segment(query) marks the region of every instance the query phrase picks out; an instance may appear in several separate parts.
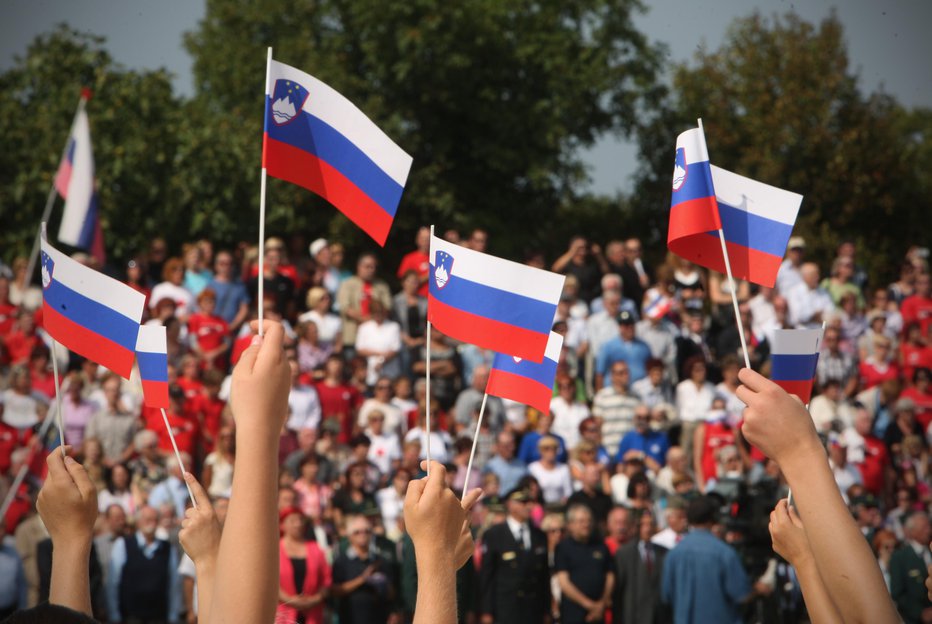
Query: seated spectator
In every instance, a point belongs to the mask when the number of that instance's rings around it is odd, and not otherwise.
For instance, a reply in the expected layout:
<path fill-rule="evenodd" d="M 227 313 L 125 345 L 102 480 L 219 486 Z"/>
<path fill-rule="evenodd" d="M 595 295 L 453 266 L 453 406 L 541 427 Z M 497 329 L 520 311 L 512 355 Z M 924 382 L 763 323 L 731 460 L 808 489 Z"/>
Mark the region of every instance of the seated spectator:
<path fill-rule="evenodd" d="M 295 330 L 298 335 L 297 350 L 297 358 L 301 372 L 312 379 L 322 375 L 321 371 L 327 359 L 332 353 L 332 346 L 320 342 L 318 325 L 314 321 L 308 320 L 299 322 Z"/>
<path fill-rule="evenodd" d="M 308 292 L 306 298 L 306 304 L 308 311 L 298 317 L 299 322 L 313 322 L 318 330 L 318 343 L 320 348 L 338 354 L 342 352 L 343 342 L 342 331 L 342 322 L 339 316 L 331 312 L 332 296 L 324 287 L 313 287 Z"/>
<path fill-rule="evenodd" d="M 928 368 L 923 367 L 914 369 L 912 377 L 912 385 L 903 390 L 900 397 L 912 400 L 915 406 L 915 413 L 917 421 L 926 432 L 928 438 L 929 427 L 932 422 L 932 371 Z"/>
<path fill-rule="evenodd" d="M 362 322 L 359 326 L 356 337 L 355 344 L 356 354 L 367 359 L 367 368 L 366 383 L 371 386 L 381 377 L 392 379 L 396 378 L 402 374 L 402 364 L 399 356 L 402 348 L 400 328 L 399 324 L 388 318 L 389 308 L 377 300 L 372 300 L 369 305 L 369 319 Z"/>
<path fill-rule="evenodd" d="M 455 431 L 471 438 L 474 436 L 480 408 L 485 394 L 490 372 L 490 368 L 484 365 L 478 365 L 473 370 L 472 380 L 469 386 L 460 392 L 453 407 Z M 483 427 L 492 431 L 500 431 L 504 425 L 504 406 L 500 398 L 489 395 L 485 402 L 485 409 L 483 417 Z"/>
<path fill-rule="evenodd" d="M 667 451 L 664 465 L 656 474 L 654 481 L 655 486 L 664 494 L 668 496 L 674 494 L 674 488 L 673 481 L 678 476 L 684 476 L 689 474 L 686 454 L 680 446 L 671 446 Z"/>

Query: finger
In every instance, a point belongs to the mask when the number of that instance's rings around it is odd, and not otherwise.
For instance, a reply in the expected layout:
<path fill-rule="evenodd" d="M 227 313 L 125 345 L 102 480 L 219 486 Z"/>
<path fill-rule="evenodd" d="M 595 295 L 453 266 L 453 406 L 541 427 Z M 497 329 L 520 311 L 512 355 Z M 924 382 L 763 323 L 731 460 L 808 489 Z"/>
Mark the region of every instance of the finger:
<path fill-rule="evenodd" d="M 273 321 L 264 321 L 263 327 L 264 333 L 255 365 L 266 366 L 271 366 L 278 363 L 281 359 L 283 355 L 283 346 L 284 332 L 281 324 Z"/>
<path fill-rule="evenodd" d="M 740 384 L 735 392 L 735 396 L 741 400 L 746 406 L 750 406 L 757 398 L 758 394 L 746 386 Z"/>
<path fill-rule="evenodd" d="M 738 376 L 740 381 L 751 390 L 756 393 L 777 386 L 774 383 L 762 375 L 751 369 L 747 368 L 743 368 L 739 370 Z"/>
<path fill-rule="evenodd" d="M 68 473 L 78 489 L 83 499 L 87 500 L 92 496 L 96 496 L 96 488 L 91 480 L 84 467 L 70 456 L 67 456 L 64 460 L 64 465 Z"/>
<path fill-rule="evenodd" d="M 483 492 L 481 488 L 475 488 L 467 493 L 463 498 L 461 504 L 464 511 L 469 512 L 478 501 L 482 495 Z"/>
<path fill-rule="evenodd" d="M 446 468 L 440 462 L 434 461 L 430 461 L 431 465 L 424 492 L 425 495 L 429 494 L 434 496 L 438 496 L 446 486 Z M 421 465 L 422 469 L 426 468 L 426 461 L 422 461 Z"/>
<path fill-rule="evenodd" d="M 211 506 L 209 496 L 201 485 L 194 476 L 194 475 L 186 471 L 184 474 L 184 479 L 191 489 L 196 503 L 199 508 L 203 507 L 208 510 Z"/>
<path fill-rule="evenodd" d="M 788 515 L 790 520 L 793 524 L 799 528 L 804 529 L 803 523 L 795 507 L 788 507 Z"/>
<path fill-rule="evenodd" d="M 404 504 L 405 509 L 414 508 L 422 496 L 424 489 L 426 486 L 426 479 L 417 479 L 409 482 L 406 493 Z"/>
<path fill-rule="evenodd" d="M 49 477 L 57 481 L 63 478 L 67 478 L 71 480 L 65 467 L 63 454 L 59 448 L 48 454 L 46 461 L 47 464 Z M 65 446 L 66 453 L 70 446 Z"/>

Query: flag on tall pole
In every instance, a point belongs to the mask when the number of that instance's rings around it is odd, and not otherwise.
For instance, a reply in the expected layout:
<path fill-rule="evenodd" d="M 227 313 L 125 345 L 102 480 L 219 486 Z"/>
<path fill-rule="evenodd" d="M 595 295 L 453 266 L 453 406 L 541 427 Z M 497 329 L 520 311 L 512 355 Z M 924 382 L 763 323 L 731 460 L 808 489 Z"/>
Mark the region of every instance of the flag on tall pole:
<path fill-rule="evenodd" d="M 85 107 L 90 92 L 84 89 L 70 133 L 66 149 L 54 180 L 55 189 L 65 200 L 64 210 L 58 236 L 60 242 L 86 250 L 102 264 L 105 260 L 105 255 L 96 186 L 95 167 L 88 118 Z"/>
<path fill-rule="evenodd" d="M 269 58 L 267 74 L 265 123 L 263 147 L 263 166 L 271 176 L 297 184 L 323 197 L 381 245 L 385 243 L 406 183 L 413 159 L 398 146 L 373 122 L 348 99 L 323 82 L 300 70 Z"/>
<path fill-rule="evenodd" d="M 540 363 L 544 358 L 557 305 L 562 292 L 565 276 L 496 257 L 450 243 L 432 234 L 430 246 L 430 267 L 428 309 L 428 320 L 444 333 L 456 339 L 498 352 Z"/>
<path fill-rule="evenodd" d="M 131 374 L 141 319 L 143 314 L 145 295 L 116 280 L 85 266 L 54 248 L 47 240 L 43 226 L 41 238 L 41 268 L 43 291 L 43 326 L 51 337 L 76 353 L 100 364 L 127 379 Z"/>

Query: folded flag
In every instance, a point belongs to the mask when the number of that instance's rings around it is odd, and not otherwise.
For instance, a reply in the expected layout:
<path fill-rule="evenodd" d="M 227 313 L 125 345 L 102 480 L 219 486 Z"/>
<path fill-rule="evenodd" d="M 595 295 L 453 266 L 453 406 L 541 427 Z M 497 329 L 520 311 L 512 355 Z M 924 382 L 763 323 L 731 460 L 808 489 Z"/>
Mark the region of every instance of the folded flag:
<path fill-rule="evenodd" d="M 498 352 L 540 363 L 543 359 L 555 313 L 562 292 L 565 276 L 527 266 L 452 244 L 431 234 L 428 306 L 428 320 L 441 331 L 456 339 Z"/>
<path fill-rule="evenodd" d="M 102 263 L 106 260 L 98 207 L 98 200 L 95 183 L 95 169 L 88 118 L 83 104 L 89 96 L 82 94 L 82 103 L 79 107 L 73 123 L 65 153 L 55 177 L 54 183 L 57 193 L 66 200 L 58 236 L 58 240 L 66 244 L 86 250 Z"/>
<path fill-rule="evenodd" d="M 771 348 L 771 379 L 788 393 L 797 395 L 807 405 L 810 400 L 815 376 L 823 330 L 819 329 L 779 329 L 775 331 Z"/>
<path fill-rule="evenodd" d="M 677 138 L 668 234 L 668 246 L 671 251 L 684 258 L 702 266 L 710 266 L 711 262 L 723 263 L 721 247 L 716 249 L 710 245 L 709 232 L 716 233 L 722 227 L 718 210 L 707 149 L 702 128 L 694 128 L 680 134 Z"/>
<path fill-rule="evenodd" d="M 326 84 L 308 74 L 288 65 L 271 60 L 266 88 L 266 103 L 263 154 L 263 165 L 269 175 L 294 183 L 322 196 L 380 244 L 384 244 L 393 221 L 413 160 L 348 99 Z"/>
<path fill-rule="evenodd" d="M 43 287 L 43 325 L 51 337 L 69 349 L 100 364 L 127 379 L 131 374 L 139 329 L 145 301 L 145 295 L 116 280 L 83 265 L 57 250 L 48 243 L 43 225 L 41 241 L 41 271 Z"/>
<path fill-rule="evenodd" d="M 166 327 L 162 326 L 143 325 L 139 329 L 136 345 L 136 356 L 142 385 L 144 402 L 147 407 L 156 408 L 169 408 L 167 341 Z"/>
<path fill-rule="evenodd" d="M 550 413 L 550 403 L 553 396 L 553 386 L 564 337 L 554 332 L 550 332 L 543 361 L 536 363 L 521 358 L 496 353 L 487 383 L 486 392 L 491 395 L 516 401 L 530 406 L 545 414 Z"/>
<path fill-rule="evenodd" d="M 745 279 L 764 286 L 773 287 L 781 263 L 799 211 L 803 196 L 747 178 L 712 165 L 711 168 L 719 214 L 728 250 L 733 276 L 737 279 Z M 708 252 L 714 261 L 705 265 L 720 272 L 725 270 L 718 233 L 711 231 L 707 237 Z M 717 257 L 711 251 L 717 248 Z"/>

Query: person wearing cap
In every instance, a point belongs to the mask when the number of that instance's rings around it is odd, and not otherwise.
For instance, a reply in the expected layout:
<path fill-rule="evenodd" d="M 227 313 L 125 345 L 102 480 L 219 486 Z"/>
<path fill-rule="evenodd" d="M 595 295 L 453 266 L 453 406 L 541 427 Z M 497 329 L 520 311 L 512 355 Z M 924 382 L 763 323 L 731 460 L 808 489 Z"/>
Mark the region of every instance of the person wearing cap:
<path fill-rule="evenodd" d="M 331 569 L 322 550 L 315 541 L 307 539 L 307 520 L 297 507 L 289 507 L 280 511 L 279 518 L 281 537 L 279 544 L 279 602 L 276 613 L 276 619 L 308 624 L 322 624 L 324 615 L 323 607 L 331 585 Z"/>
<path fill-rule="evenodd" d="M 322 275 L 321 284 L 331 295 L 335 295 L 341 281 L 341 277 L 339 272 L 336 268 L 332 266 L 332 253 L 331 246 L 326 238 L 318 238 L 309 244 L 309 254 L 316 264 L 316 272 Z"/>
<path fill-rule="evenodd" d="M 648 345 L 653 357 L 662 361 L 666 369 L 666 377 L 675 378 L 676 344 L 677 332 L 675 326 L 665 318 L 664 309 L 659 306 L 654 306 L 645 310 L 645 318 L 637 323 L 635 328 L 637 337 Z"/>
<path fill-rule="evenodd" d="M 550 582 L 548 559 L 547 536 L 529 522 L 532 499 L 524 488 L 514 488 L 505 495 L 507 516 L 504 522 L 491 526 L 483 535 L 481 547 L 482 557 L 479 573 L 479 604 L 480 620 L 482 624 L 535 624 L 547 621 L 550 609 Z"/>
<path fill-rule="evenodd" d="M 229 251 L 222 250 L 216 253 L 214 261 L 214 274 L 207 287 L 213 290 L 216 296 L 216 314 L 223 318 L 229 326 L 231 334 L 235 334 L 247 319 L 249 314 L 250 298 L 245 285 L 236 277 L 236 273 L 233 256 Z"/>
<path fill-rule="evenodd" d="M 917 624 L 932 621 L 932 603 L 928 596 L 925 585 L 932 559 L 929 548 L 931 534 L 929 516 L 923 511 L 915 511 L 907 517 L 904 523 L 905 542 L 892 555 L 889 563 L 890 585 L 890 593 L 904 622 L 908 624 Z"/>
<path fill-rule="evenodd" d="M 630 376 L 629 381 L 636 381 L 646 376 L 646 362 L 651 356 L 650 347 L 643 341 L 636 337 L 635 332 L 636 317 L 627 310 L 623 310 L 618 314 L 619 334 L 605 343 L 597 354 L 596 363 L 596 375 L 595 384 L 597 389 L 601 389 L 611 366 L 616 362 L 623 361 L 628 365 Z"/>
<path fill-rule="evenodd" d="M 424 298 L 428 296 L 428 282 L 430 266 L 429 250 L 430 246 L 430 231 L 428 227 L 422 226 L 418 231 L 415 238 L 415 249 L 404 256 L 400 263 L 396 274 L 398 278 L 402 278 L 409 272 L 413 271 L 417 276 L 419 285 L 417 293 Z"/>
<path fill-rule="evenodd" d="M 781 264 L 776 279 L 776 289 L 781 295 L 786 296 L 789 291 L 797 285 L 803 282 L 800 273 L 800 268 L 802 264 L 806 249 L 806 243 L 805 239 L 799 236 L 791 236 L 788 242 L 786 258 Z"/>

